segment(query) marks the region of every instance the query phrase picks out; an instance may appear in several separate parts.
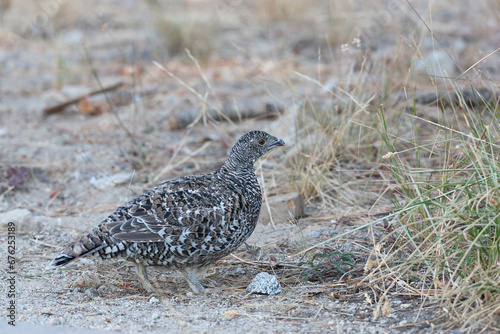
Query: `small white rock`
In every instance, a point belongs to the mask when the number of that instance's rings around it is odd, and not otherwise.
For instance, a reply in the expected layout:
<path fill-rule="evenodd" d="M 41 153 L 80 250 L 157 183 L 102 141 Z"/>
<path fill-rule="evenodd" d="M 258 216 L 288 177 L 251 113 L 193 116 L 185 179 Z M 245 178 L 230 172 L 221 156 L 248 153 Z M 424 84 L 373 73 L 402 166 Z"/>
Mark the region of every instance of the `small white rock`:
<path fill-rule="evenodd" d="M 281 286 L 276 276 L 275 275 L 271 275 L 265 272 L 261 272 L 253 279 L 246 289 L 247 292 L 263 294 L 272 295 L 277 294 L 281 292 Z"/>
<path fill-rule="evenodd" d="M 133 173 L 129 173 L 123 172 L 124 173 L 119 173 L 99 178 L 93 177 L 90 178 L 89 182 L 96 188 L 101 190 L 112 186 L 121 184 L 127 182 L 128 182 L 132 179 L 133 175 Z"/>
<path fill-rule="evenodd" d="M 8 222 L 13 222 L 15 225 L 16 232 L 23 231 L 27 232 L 28 231 L 37 231 L 40 227 L 38 223 L 34 221 L 33 217 L 30 211 L 26 209 L 13 209 L 15 210 L 8 211 L 0 214 L 0 221 L 2 228 L 6 229 Z"/>
<path fill-rule="evenodd" d="M 89 288 L 85 290 L 84 294 L 90 297 L 93 297 L 98 296 L 97 290 L 94 288 Z"/>
<path fill-rule="evenodd" d="M 160 303 L 159 299 L 153 296 L 153 298 L 152 296 L 149 300 L 149 303 L 155 305 Z"/>
<path fill-rule="evenodd" d="M 311 232 L 309 235 L 309 238 L 317 238 L 321 237 L 321 232 L 317 231 L 313 231 L 315 232 Z"/>

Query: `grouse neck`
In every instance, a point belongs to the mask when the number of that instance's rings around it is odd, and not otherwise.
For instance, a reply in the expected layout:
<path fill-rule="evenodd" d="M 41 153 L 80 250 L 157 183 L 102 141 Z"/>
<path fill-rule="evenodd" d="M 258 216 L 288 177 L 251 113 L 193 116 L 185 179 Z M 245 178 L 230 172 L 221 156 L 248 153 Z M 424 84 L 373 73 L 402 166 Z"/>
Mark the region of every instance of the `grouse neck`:
<path fill-rule="evenodd" d="M 224 164 L 221 168 L 221 171 L 226 172 L 228 172 L 234 174 L 240 174 L 253 173 L 254 164 L 254 160 L 241 161 L 237 159 L 231 158 L 229 158 Z"/>

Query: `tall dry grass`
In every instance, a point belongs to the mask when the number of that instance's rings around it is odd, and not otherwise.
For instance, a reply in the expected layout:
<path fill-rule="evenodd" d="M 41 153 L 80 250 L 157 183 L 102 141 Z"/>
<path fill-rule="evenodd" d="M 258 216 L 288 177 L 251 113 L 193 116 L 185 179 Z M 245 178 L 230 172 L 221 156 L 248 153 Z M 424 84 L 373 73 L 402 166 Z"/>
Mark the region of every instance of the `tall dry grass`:
<path fill-rule="evenodd" d="M 367 277 L 391 283 L 381 294 L 387 298 L 399 287 L 420 297 L 439 301 L 442 312 L 438 315 L 448 320 L 444 325 L 461 324 L 462 330 L 497 329 L 500 317 L 500 114 L 497 94 L 499 83 L 481 69 L 483 64 L 499 52 L 491 45 L 491 54 L 480 53 L 462 58 L 434 38 L 432 47 L 448 54 L 458 66 L 446 67 L 438 61 L 431 63 L 422 44 L 430 36 L 432 40 L 434 23 L 421 28 L 422 38 L 417 35 L 410 40 L 412 65 L 407 61 L 408 53 L 393 54 L 391 67 L 367 49 L 355 54 L 351 70 L 344 73 L 344 89 L 332 89 L 318 78 L 302 74 L 320 92 L 330 91 L 329 99 L 320 93 L 314 98 L 305 99 L 296 109 L 294 134 L 299 144 L 288 157 L 290 184 L 312 201 L 316 201 L 333 210 L 366 207 L 372 210 L 390 198 L 395 210 L 385 218 L 389 222 L 385 239 L 374 246 Z M 417 12 L 416 21 L 433 16 L 431 11 L 423 15 L 421 9 L 407 8 Z M 422 103 L 422 93 L 434 95 L 434 102 Z M 352 172 L 367 171 L 361 178 L 352 178 Z M 499 11 L 498 3 L 486 8 Z M 444 71 L 451 68 L 457 70 L 457 74 Z"/>

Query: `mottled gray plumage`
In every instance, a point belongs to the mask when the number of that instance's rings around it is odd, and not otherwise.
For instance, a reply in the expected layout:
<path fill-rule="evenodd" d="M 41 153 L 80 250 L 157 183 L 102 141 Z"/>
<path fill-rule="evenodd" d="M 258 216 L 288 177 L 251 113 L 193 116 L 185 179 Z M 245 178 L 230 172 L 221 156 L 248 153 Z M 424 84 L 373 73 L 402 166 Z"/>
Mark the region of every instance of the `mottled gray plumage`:
<path fill-rule="evenodd" d="M 261 191 L 253 169 L 255 160 L 276 146 L 284 146 L 283 141 L 262 131 L 253 131 L 243 135 L 228 153 L 228 158 L 222 167 L 211 173 L 178 178 L 163 183 L 119 208 L 87 235 L 65 249 L 62 254 L 51 262 L 49 266 L 61 266 L 79 257 L 93 255 L 104 259 L 122 257 L 136 263 L 139 277 L 144 288 L 149 291 L 155 291 L 148 280 L 146 266 L 160 266 L 180 270 L 195 293 L 205 290 L 196 276 L 196 272 L 201 268 L 227 255 L 240 246 L 252 233 L 257 223 L 262 201 Z"/>

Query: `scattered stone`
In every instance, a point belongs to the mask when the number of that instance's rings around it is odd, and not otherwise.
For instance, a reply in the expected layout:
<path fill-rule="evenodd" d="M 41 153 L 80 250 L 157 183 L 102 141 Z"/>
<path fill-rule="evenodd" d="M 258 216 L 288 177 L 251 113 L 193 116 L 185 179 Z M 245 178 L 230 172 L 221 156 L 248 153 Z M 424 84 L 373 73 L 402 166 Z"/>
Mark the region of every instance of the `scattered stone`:
<path fill-rule="evenodd" d="M 277 223 L 285 222 L 288 220 L 298 218 L 304 215 L 305 205 L 301 195 L 298 193 L 295 192 L 286 194 L 268 197 L 266 201 L 262 204 L 259 222 L 264 224 L 268 224 L 272 222 Z"/>
<path fill-rule="evenodd" d="M 90 265 L 94 265 L 96 263 L 93 260 L 89 259 L 88 259 L 83 258 L 79 259 L 80 264 Z"/>
<path fill-rule="evenodd" d="M 80 275 L 76 280 L 73 285 L 74 288 L 97 288 L 101 286 L 102 284 L 101 280 L 100 280 L 99 276 L 92 272 L 85 272 Z"/>
<path fill-rule="evenodd" d="M 50 318 L 47 322 L 48 325 L 52 326 L 56 326 L 61 324 L 61 320 L 57 318 L 51 317 L 53 318 Z"/>
<path fill-rule="evenodd" d="M 153 298 L 152 296 L 149 300 L 149 303 L 155 305 L 160 303 L 160 300 L 157 298 L 153 296 Z"/>
<path fill-rule="evenodd" d="M 94 288 L 87 288 L 89 289 L 85 290 L 85 295 L 89 296 L 90 297 L 94 297 L 98 295 L 97 290 Z"/>
<path fill-rule="evenodd" d="M 314 231 L 309 234 L 309 238 L 319 238 L 321 236 L 321 232 L 318 231 Z"/>
<path fill-rule="evenodd" d="M 97 293 L 98 291 L 99 295 L 117 293 L 119 290 L 120 289 L 115 286 L 105 285 L 103 285 L 97 288 Z"/>
<path fill-rule="evenodd" d="M 10 211 L 0 214 L 0 222 L 2 229 L 6 230 L 8 222 L 14 222 L 15 226 L 17 232 L 23 232 L 38 231 L 40 228 L 40 224 L 34 221 L 32 214 L 29 210 L 25 209 L 15 209 Z"/>
<path fill-rule="evenodd" d="M 458 69 L 454 62 L 446 52 L 439 50 L 433 50 L 424 54 L 423 59 L 416 61 L 413 65 L 413 69 L 419 73 L 431 75 L 446 76 L 452 76 Z"/>
<path fill-rule="evenodd" d="M 124 173 L 119 173 L 99 178 L 94 177 L 90 178 L 89 182 L 96 188 L 102 190 L 109 187 L 127 182 L 128 182 L 132 179 L 133 175 L 133 173 L 129 173 L 123 172 Z"/>
<path fill-rule="evenodd" d="M 265 272 L 261 272 L 255 276 L 255 277 L 246 289 L 247 292 L 254 293 L 272 295 L 277 294 L 281 292 L 281 286 L 276 276 L 275 275 L 271 275 Z"/>

